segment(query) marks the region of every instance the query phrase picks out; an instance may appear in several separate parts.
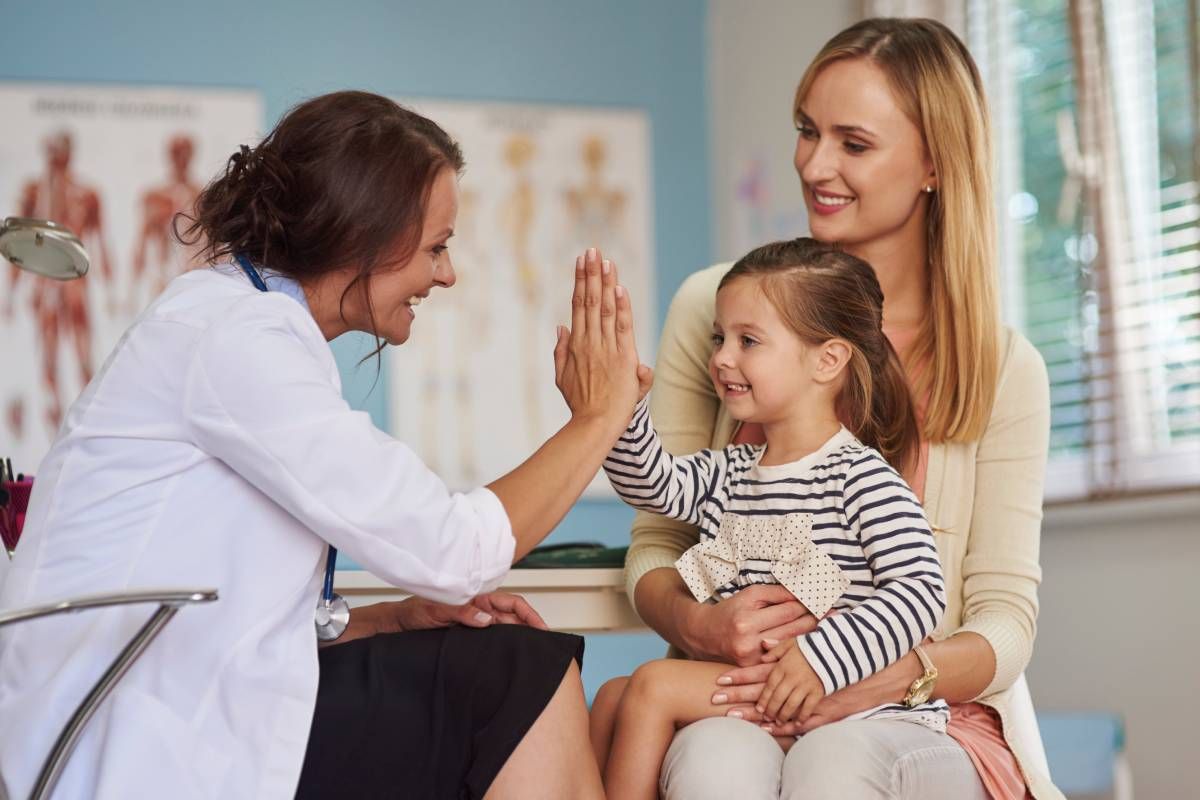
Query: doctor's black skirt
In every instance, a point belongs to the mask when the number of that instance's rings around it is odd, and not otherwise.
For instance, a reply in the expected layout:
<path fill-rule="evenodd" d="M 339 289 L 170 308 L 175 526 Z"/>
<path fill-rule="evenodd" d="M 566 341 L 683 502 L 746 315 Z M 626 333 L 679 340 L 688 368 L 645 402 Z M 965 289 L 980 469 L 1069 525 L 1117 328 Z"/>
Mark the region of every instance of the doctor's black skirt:
<path fill-rule="evenodd" d="M 320 679 L 312 727 L 296 798 L 406 798 L 439 800 L 480 799 L 558 688 L 572 660 L 582 665 L 584 639 L 573 635 L 538 630 L 523 626 L 498 624 L 482 629 L 459 627 L 379 635 L 323 648 L 319 651 Z"/>

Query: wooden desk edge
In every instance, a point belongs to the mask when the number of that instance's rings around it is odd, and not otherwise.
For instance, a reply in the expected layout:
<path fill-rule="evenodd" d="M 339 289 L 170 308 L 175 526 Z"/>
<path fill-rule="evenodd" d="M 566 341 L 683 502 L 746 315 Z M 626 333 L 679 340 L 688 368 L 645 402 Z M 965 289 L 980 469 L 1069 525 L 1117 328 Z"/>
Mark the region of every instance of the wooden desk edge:
<path fill-rule="evenodd" d="M 646 627 L 633 609 L 625 594 L 623 569 L 618 568 L 585 568 L 581 569 L 513 569 L 501 584 L 501 589 L 523 595 L 546 620 L 552 629 L 578 632 L 625 632 L 645 631 Z M 404 599 L 408 593 L 383 581 L 364 570 L 339 570 L 335 577 L 335 587 L 353 606 Z"/>
<path fill-rule="evenodd" d="M 502 584 L 502 588 L 512 591 L 523 589 L 544 589 L 549 588 L 572 590 L 610 589 L 625 594 L 624 570 L 620 568 L 579 568 L 575 569 L 512 569 Z M 402 590 L 388 584 L 365 570 L 338 570 L 335 575 L 335 587 L 344 594 L 368 590 L 380 592 L 402 592 Z"/>

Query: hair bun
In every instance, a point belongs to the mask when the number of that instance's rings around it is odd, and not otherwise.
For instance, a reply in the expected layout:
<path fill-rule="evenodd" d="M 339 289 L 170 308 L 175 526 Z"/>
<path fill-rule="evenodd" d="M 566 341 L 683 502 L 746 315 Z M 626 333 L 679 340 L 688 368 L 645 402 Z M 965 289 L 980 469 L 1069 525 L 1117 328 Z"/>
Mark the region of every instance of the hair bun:
<path fill-rule="evenodd" d="M 231 155 L 229 160 L 231 177 L 238 179 L 245 178 L 248 173 L 252 170 L 252 165 L 256 155 L 255 151 L 243 143 L 236 152 Z"/>
<path fill-rule="evenodd" d="M 288 163 L 277 155 L 273 150 L 259 147 L 253 154 L 250 167 L 255 173 L 259 191 L 274 191 L 278 197 L 282 197 L 286 195 L 294 180 L 293 172 Z"/>

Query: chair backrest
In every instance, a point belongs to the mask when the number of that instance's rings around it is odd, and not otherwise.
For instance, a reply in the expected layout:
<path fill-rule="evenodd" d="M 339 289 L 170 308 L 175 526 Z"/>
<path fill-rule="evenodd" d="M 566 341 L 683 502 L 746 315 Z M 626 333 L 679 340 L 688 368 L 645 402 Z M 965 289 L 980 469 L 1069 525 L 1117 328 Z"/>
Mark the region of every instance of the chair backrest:
<path fill-rule="evenodd" d="M 127 643 L 84 698 L 60 733 L 45 761 L 29 797 L 33 800 L 42 800 L 49 797 L 84 727 L 99 706 L 142 653 L 183 605 L 217 601 L 219 595 L 215 589 L 192 590 L 152 590 L 94 595 L 30 608 L 0 612 L 0 627 L 55 615 L 114 606 L 148 603 L 154 603 L 158 606 L 146 622 Z M 0 800 L 9 800 L 9 793 L 0 774 Z"/>

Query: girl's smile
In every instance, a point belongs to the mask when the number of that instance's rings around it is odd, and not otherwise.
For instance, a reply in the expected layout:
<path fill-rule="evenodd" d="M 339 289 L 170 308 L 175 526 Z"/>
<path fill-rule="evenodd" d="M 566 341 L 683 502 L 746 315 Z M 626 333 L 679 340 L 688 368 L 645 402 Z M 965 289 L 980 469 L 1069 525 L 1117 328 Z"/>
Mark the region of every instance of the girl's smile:
<path fill-rule="evenodd" d="M 760 287 L 758 280 L 747 278 L 733 281 L 718 292 L 713 333 L 714 350 L 710 359 L 710 376 L 717 393 L 736 419 L 754 422 L 771 422 L 795 413 L 795 399 L 804 393 L 804 344 L 786 324 Z"/>

